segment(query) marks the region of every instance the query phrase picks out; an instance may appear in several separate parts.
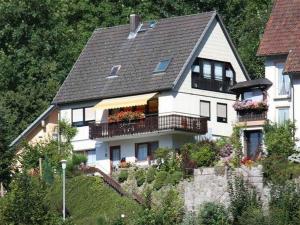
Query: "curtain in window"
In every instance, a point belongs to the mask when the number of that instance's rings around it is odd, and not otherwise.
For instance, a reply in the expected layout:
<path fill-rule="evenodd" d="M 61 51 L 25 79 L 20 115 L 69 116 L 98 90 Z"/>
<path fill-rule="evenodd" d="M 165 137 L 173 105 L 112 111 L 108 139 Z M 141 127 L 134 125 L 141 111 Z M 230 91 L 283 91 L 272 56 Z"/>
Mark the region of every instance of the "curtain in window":
<path fill-rule="evenodd" d="M 138 161 L 143 161 L 147 160 L 148 150 L 148 144 L 139 144 L 138 147 L 138 152 L 137 157 Z"/>
<path fill-rule="evenodd" d="M 222 80 L 223 74 L 223 64 L 221 63 L 215 63 L 214 65 L 215 79 L 218 80 Z"/>
<path fill-rule="evenodd" d="M 288 120 L 289 118 L 289 108 L 279 108 L 278 111 L 278 120 L 277 122 L 281 124 Z"/>
<path fill-rule="evenodd" d="M 283 64 L 279 64 L 277 65 L 278 71 L 278 94 L 281 95 L 289 95 L 290 93 L 290 80 L 288 75 L 283 75 L 283 70 L 284 66 Z"/>
<path fill-rule="evenodd" d="M 210 117 L 210 102 L 202 101 L 200 101 L 200 116 L 206 117 Z"/>
<path fill-rule="evenodd" d="M 210 62 L 204 61 L 203 64 L 203 74 L 204 78 L 211 79 L 211 66 Z"/>

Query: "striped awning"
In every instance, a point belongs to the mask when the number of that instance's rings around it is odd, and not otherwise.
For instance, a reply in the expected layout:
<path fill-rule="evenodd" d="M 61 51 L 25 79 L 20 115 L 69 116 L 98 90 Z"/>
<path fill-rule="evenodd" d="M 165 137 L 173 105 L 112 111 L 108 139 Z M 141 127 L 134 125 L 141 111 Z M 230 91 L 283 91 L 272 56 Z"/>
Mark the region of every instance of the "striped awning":
<path fill-rule="evenodd" d="M 111 109 L 127 107 L 143 105 L 147 105 L 147 101 L 154 97 L 157 93 L 157 92 L 153 93 L 139 95 L 131 96 L 115 98 L 105 99 L 95 105 L 95 109 Z"/>

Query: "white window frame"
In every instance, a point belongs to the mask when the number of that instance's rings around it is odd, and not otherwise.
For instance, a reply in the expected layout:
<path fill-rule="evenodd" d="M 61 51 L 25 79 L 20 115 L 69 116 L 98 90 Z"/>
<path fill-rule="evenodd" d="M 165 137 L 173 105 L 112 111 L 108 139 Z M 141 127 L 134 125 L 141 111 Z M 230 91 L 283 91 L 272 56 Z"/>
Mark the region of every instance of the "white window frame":
<path fill-rule="evenodd" d="M 276 110 L 276 123 L 281 124 L 282 124 L 279 120 L 279 111 L 281 110 L 285 110 L 283 109 L 288 110 L 288 119 L 285 120 L 281 122 L 283 122 L 283 123 L 288 120 L 290 120 L 291 117 L 290 112 L 290 107 L 288 106 L 284 106 L 280 107 L 277 107 Z"/>

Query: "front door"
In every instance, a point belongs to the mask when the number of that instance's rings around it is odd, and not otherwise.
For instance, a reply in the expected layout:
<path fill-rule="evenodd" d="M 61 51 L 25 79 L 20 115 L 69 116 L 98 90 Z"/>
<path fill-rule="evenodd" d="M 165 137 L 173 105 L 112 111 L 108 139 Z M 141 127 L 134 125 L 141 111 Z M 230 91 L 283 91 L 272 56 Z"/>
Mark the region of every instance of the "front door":
<path fill-rule="evenodd" d="M 246 146 L 247 152 L 247 157 L 251 159 L 251 160 L 255 160 L 259 155 L 261 153 L 262 139 L 262 131 L 260 130 L 254 130 L 252 131 L 245 131 Z"/>
<path fill-rule="evenodd" d="M 110 149 L 110 156 L 111 166 L 111 170 L 112 172 L 114 168 L 118 167 L 119 164 L 121 159 L 121 151 L 120 146 L 111 146 Z"/>

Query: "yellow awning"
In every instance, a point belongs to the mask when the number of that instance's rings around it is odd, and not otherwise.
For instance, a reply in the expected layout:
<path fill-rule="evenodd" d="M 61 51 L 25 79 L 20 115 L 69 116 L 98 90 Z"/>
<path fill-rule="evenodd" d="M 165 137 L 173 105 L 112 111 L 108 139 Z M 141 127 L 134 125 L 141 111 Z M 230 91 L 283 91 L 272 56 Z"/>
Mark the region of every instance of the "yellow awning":
<path fill-rule="evenodd" d="M 156 93 L 152 93 L 139 95 L 124 97 L 117 98 L 105 99 L 100 102 L 97 105 L 96 103 L 95 109 L 111 109 L 127 107 L 143 105 L 146 105 L 148 100 L 154 97 L 157 93 L 156 91 Z"/>

